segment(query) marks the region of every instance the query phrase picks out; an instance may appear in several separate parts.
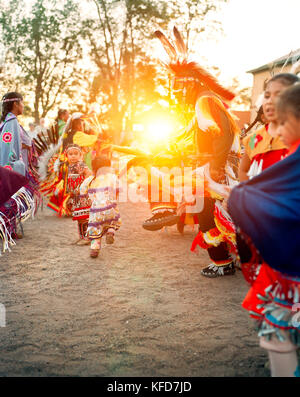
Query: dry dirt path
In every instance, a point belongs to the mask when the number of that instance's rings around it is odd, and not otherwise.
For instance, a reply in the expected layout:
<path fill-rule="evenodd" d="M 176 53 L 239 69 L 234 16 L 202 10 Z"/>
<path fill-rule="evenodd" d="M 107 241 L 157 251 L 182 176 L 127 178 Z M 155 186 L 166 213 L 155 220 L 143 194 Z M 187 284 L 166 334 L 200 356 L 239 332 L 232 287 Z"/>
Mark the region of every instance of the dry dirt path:
<path fill-rule="evenodd" d="M 115 244 L 104 248 L 97 260 L 89 258 L 89 248 L 70 245 L 76 238 L 76 224 L 69 218 L 59 219 L 48 209 L 39 212 L 35 220 L 24 223 L 25 238 L 18 241 L 12 252 L 4 254 L 0 259 L 0 302 L 6 306 L 6 327 L 0 328 L 0 376 L 268 376 L 269 372 L 264 367 L 267 357 L 259 347 L 257 337 L 247 313 L 241 307 L 241 302 L 248 288 L 240 272 L 233 276 L 215 279 L 207 279 L 200 275 L 200 271 L 207 263 L 208 257 L 204 251 L 199 258 L 190 252 L 189 247 L 195 233 L 189 228 L 184 237 L 180 236 L 174 228 L 169 228 L 169 232 L 148 232 L 142 229 L 141 223 L 149 214 L 148 206 L 144 204 L 120 204 L 123 225 L 117 235 Z"/>

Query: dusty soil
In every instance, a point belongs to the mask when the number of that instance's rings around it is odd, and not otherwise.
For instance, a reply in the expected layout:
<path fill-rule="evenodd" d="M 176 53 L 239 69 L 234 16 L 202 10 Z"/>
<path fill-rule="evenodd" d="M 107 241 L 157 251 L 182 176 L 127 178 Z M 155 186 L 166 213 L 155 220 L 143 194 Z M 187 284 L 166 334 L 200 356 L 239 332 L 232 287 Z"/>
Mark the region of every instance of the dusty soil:
<path fill-rule="evenodd" d="M 162 232 L 149 232 L 142 229 L 141 223 L 149 215 L 148 204 L 121 204 L 120 209 L 123 223 L 113 246 L 104 246 L 100 256 L 96 259 L 89 258 L 89 246 L 79 247 L 70 244 L 76 239 L 76 224 L 69 218 L 59 219 L 48 209 L 39 212 L 36 219 L 25 222 L 25 238 L 18 241 L 12 252 L 4 254 L 0 259 L 0 302 L 6 306 L 6 327 L 0 328 L 0 376 L 210 376 L 268 376 L 269 372 L 264 366 L 267 360 L 265 353 L 258 345 L 258 339 L 251 320 L 241 306 L 241 302 L 247 291 L 248 287 L 240 271 L 233 276 L 214 279 L 208 279 L 200 275 L 200 270 L 209 262 L 205 251 L 198 258 L 188 250 L 195 233 L 190 227 L 184 237 L 180 236 L 174 227 Z"/>

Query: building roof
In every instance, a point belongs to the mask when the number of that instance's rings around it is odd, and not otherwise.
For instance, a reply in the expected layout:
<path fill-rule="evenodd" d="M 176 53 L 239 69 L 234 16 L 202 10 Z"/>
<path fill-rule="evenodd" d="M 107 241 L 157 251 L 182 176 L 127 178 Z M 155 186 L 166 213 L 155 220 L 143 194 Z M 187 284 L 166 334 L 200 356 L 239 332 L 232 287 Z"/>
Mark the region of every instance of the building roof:
<path fill-rule="evenodd" d="M 275 66 L 281 66 L 285 64 L 290 64 L 296 60 L 298 60 L 300 56 L 300 47 L 298 50 L 292 51 L 288 54 L 279 58 L 276 59 L 266 64 L 254 69 L 247 71 L 247 73 L 252 73 L 254 74 L 265 70 L 272 69 L 274 65 Z"/>

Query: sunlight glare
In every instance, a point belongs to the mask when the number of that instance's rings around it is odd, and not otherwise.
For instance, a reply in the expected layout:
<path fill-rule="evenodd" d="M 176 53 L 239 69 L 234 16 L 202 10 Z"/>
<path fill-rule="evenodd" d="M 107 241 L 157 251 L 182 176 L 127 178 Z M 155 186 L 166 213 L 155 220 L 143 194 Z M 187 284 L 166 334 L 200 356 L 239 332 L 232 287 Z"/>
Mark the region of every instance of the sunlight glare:
<path fill-rule="evenodd" d="M 157 121 L 151 123 L 147 125 L 146 131 L 149 139 L 153 142 L 157 142 L 165 140 L 167 140 L 169 137 L 174 128 L 174 127 L 169 121 L 163 120 L 155 120 Z"/>

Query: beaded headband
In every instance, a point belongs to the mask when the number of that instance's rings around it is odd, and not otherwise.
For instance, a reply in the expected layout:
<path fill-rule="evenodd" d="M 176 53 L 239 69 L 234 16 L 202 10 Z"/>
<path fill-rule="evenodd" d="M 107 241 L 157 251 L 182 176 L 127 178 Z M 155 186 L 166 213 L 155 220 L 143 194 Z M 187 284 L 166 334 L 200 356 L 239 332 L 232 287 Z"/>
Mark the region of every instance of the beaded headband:
<path fill-rule="evenodd" d="M 17 101 L 22 101 L 22 99 L 20 98 L 10 98 L 6 99 L 3 99 L 2 101 L 3 103 Z"/>
<path fill-rule="evenodd" d="M 82 152 L 81 146 L 80 148 L 79 146 L 75 144 L 71 144 L 65 149 L 65 153 L 66 153 L 71 149 L 76 149 L 81 152 Z"/>

